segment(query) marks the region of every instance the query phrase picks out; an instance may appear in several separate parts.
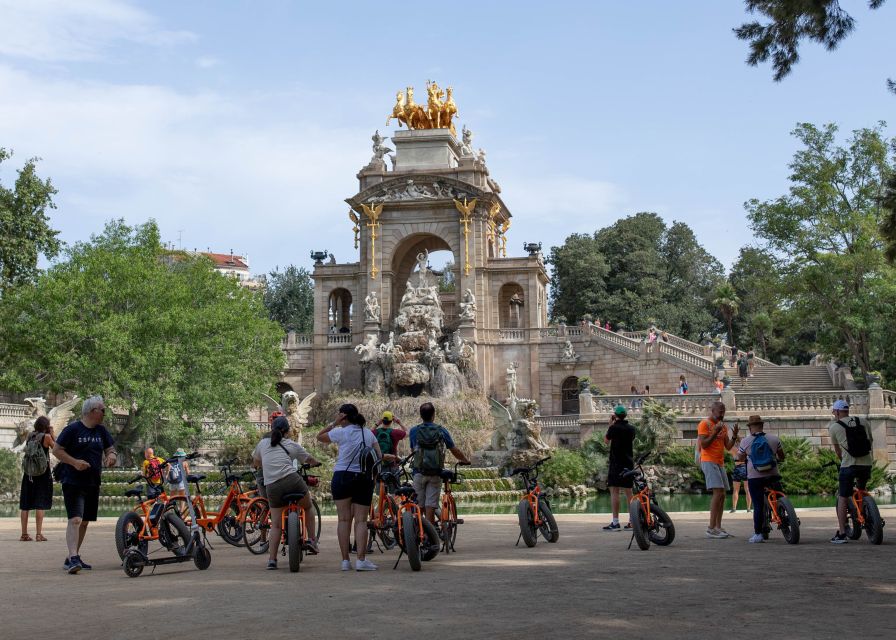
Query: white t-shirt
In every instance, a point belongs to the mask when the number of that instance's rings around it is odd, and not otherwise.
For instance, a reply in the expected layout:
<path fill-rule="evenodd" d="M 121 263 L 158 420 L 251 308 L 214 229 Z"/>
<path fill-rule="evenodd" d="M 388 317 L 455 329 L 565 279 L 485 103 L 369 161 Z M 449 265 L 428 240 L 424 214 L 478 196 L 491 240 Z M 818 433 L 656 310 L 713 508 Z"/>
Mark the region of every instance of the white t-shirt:
<path fill-rule="evenodd" d="M 334 467 L 334 471 L 347 471 L 360 472 L 360 450 L 365 445 L 369 447 L 376 443 L 376 438 L 368 429 L 354 425 L 342 427 L 337 427 L 328 432 L 331 441 L 338 445 L 338 455 Z"/>
<path fill-rule="evenodd" d="M 261 458 L 262 464 L 262 469 L 265 485 L 269 485 L 297 471 L 292 463 L 293 459 L 303 463 L 311 456 L 302 446 L 288 438 L 282 439 L 278 445 L 272 447 L 270 438 L 263 438 L 257 445 L 253 453 L 253 457 Z"/>

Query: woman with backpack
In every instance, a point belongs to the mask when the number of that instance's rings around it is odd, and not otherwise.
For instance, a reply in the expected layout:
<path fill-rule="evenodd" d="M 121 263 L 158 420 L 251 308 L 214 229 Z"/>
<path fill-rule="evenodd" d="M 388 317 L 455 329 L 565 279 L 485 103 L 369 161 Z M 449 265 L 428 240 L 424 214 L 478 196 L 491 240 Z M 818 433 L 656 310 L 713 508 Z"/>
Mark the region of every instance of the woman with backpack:
<path fill-rule="evenodd" d="M 23 475 L 20 493 L 21 541 L 32 541 L 27 531 L 29 512 L 35 510 L 36 534 L 35 541 L 47 541 L 42 532 L 45 510 L 52 508 L 53 486 L 49 462 L 49 451 L 55 444 L 52 427 L 47 416 L 41 416 L 36 419 L 33 432 L 27 437 L 23 462 Z"/>
<path fill-rule="evenodd" d="M 186 453 L 183 448 L 177 448 L 173 456 L 181 458 L 180 470 L 176 465 L 171 464 L 167 465 L 166 480 L 168 487 L 167 495 L 171 496 L 185 496 L 186 490 L 186 479 L 190 472 L 188 461 L 184 459 Z"/>
<path fill-rule="evenodd" d="M 322 443 L 335 443 L 338 449 L 331 489 L 338 516 L 337 534 L 342 558 L 341 569 L 346 572 L 351 569 L 350 556 L 350 536 L 353 524 L 357 551 L 356 571 L 377 571 L 377 565 L 366 559 L 368 540 L 367 520 L 374 490 L 373 461 L 382 459 L 382 453 L 376 438 L 365 426 L 366 421 L 354 404 L 343 404 L 339 409 L 333 422 L 317 434 L 317 440 Z"/>

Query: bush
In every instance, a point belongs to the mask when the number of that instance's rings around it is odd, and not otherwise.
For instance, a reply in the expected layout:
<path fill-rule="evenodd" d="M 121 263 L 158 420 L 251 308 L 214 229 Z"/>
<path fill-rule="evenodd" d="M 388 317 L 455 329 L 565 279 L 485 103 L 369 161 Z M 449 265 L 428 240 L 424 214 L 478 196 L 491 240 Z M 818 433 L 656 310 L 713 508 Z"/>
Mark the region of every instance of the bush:
<path fill-rule="evenodd" d="M 541 467 L 539 478 L 542 486 L 556 488 L 567 487 L 584 484 L 589 481 L 593 473 L 594 469 L 590 460 L 580 452 L 564 449 L 555 449 L 552 453 L 552 458 Z"/>
<path fill-rule="evenodd" d="M 20 456 L 8 449 L 0 449 L 0 493 L 13 493 L 19 490 L 21 481 Z"/>

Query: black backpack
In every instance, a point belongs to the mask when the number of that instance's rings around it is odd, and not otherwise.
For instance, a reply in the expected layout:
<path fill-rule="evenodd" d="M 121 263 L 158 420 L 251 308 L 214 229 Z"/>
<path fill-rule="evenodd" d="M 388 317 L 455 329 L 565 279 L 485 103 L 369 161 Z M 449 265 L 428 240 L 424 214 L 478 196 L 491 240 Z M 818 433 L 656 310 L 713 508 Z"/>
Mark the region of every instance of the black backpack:
<path fill-rule="evenodd" d="M 439 475 L 443 471 L 446 449 L 446 445 L 439 426 L 434 424 L 422 424 L 417 427 L 416 436 L 416 442 L 417 448 L 414 453 L 414 466 L 422 475 Z"/>
<path fill-rule="evenodd" d="M 854 425 L 849 425 L 842 420 L 837 421 L 840 425 L 844 427 L 847 443 L 846 451 L 854 458 L 857 458 L 868 455 L 872 449 L 871 442 L 864 427 L 856 417 L 852 417 L 850 422 L 854 421 Z"/>
<path fill-rule="evenodd" d="M 360 427 L 362 441 L 358 448 L 358 452 L 353 457 L 352 462 L 356 456 L 359 459 L 360 473 L 364 476 L 370 479 L 374 477 L 379 459 L 380 459 L 374 446 L 376 441 L 372 440 L 369 445 L 366 440 L 367 429 Z"/>

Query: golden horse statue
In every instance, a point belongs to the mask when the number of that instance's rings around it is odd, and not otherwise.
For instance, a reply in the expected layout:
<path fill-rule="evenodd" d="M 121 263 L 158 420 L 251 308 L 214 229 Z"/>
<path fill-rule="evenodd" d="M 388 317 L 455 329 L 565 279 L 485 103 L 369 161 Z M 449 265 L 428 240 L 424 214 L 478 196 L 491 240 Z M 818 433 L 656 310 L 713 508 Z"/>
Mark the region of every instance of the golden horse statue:
<path fill-rule="evenodd" d="M 417 105 L 414 100 L 414 88 L 409 86 L 405 92 L 398 91 L 392 113 L 386 120 L 387 125 L 394 119 L 398 120 L 399 128 L 403 125 L 412 130 L 417 129 L 425 129 L 448 128 L 456 137 L 456 130 L 452 120 L 457 114 L 457 108 L 452 95 L 453 91 L 452 87 L 448 87 L 443 91 L 435 82 L 427 81 L 427 106 Z"/>

